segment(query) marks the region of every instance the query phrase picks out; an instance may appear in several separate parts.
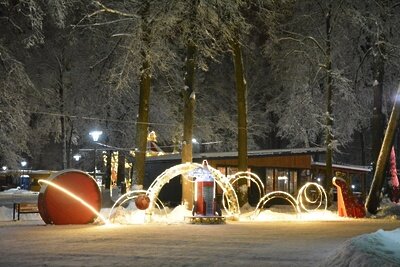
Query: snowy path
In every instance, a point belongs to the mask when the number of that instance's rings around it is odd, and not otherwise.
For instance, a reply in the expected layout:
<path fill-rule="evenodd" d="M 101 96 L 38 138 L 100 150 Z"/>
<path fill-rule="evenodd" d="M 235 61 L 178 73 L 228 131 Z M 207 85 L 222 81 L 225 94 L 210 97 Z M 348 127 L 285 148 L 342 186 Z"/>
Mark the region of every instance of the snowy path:
<path fill-rule="evenodd" d="M 345 241 L 351 238 L 362 234 L 375 232 L 379 229 L 390 230 L 400 227 L 400 222 L 396 220 L 370 219 L 358 220 L 318 222 L 229 222 L 224 225 L 152 224 L 145 225 L 105 226 L 92 225 L 66 226 L 46 226 L 40 221 L 0 222 L 0 266 L 208 266 L 315 266 Z"/>

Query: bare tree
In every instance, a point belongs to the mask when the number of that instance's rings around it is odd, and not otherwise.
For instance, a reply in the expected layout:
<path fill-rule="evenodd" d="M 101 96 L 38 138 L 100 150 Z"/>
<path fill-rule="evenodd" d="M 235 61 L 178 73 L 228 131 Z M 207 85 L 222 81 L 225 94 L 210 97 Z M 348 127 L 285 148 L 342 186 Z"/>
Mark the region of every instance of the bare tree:
<path fill-rule="evenodd" d="M 16 143 L 12 146 L 7 148 L 4 158 L 10 158 L 3 163 L 15 166 L 16 160 L 23 156 L 27 156 L 31 154 L 26 143 L 30 142 L 33 143 L 41 138 L 29 139 L 29 132 L 35 131 L 31 128 L 37 118 L 32 118 L 32 112 L 36 110 L 39 102 L 45 98 L 45 93 L 40 90 L 35 86 L 30 74 L 25 68 L 26 59 L 24 56 L 30 53 L 39 44 L 43 44 L 45 39 L 43 29 L 45 24 L 54 24 L 58 26 L 63 26 L 66 10 L 66 6 L 70 5 L 74 1 L 53 1 L 49 6 L 46 1 L 4 1 L 0 2 L 0 22 L 2 33 L 8 36 L 14 36 L 7 41 L 3 40 L 0 45 L 2 51 L 1 53 L 3 72 L 0 79 L 3 84 L 2 91 L 4 98 L 3 108 L 7 109 L 7 116 L 11 115 L 10 110 L 13 110 L 12 120 L 6 119 L 3 125 L 7 128 L 17 130 L 19 133 L 14 136 Z"/>
<path fill-rule="evenodd" d="M 353 7 L 352 12 L 353 23 L 360 28 L 359 48 L 362 59 L 357 70 L 355 83 L 369 88 L 373 92 L 372 109 L 372 114 L 370 123 L 371 135 L 371 158 L 375 171 L 373 185 L 369 194 L 367 206 L 369 211 L 373 213 L 377 210 L 380 200 L 380 192 L 385 181 L 382 177 L 387 162 L 382 161 L 379 153 L 384 148 L 392 146 L 391 142 L 382 145 L 385 126 L 385 122 L 391 106 L 395 106 L 394 88 L 397 86 L 399 69 L 398 58 L 400 51 L 397 44 L 399 40 L 398 36 L 393 34 L 394 29 L 399 22 L 397 14 L 400 5 L 398 1 L 368 1 L 359 3 L 358 5 Z M 379 166 L 377 165 L 378 155 L 380 159 Z"/>
<path fill-rule="evenodd" d="M 98 8 L 90 17 L 100 14 L 106 13 L 110 16 L 97 24 L 112 24 L 118 26 L 115 33 L 112 36 L 121 40 L 117 45 L 115 53 L 120 54 L 119 61 L 112 70 L 111 75 L 111 81 L 115 89 L 129 90 L 135 84 L 131 82 L 134 77 L 139 77 L 139 99 L 138 116 L 136 126 L 135 172 L 136 182 L 139 186 L 143 186 L 145 161 L 147 142 L 147 136 L 149 128 L 149 111 L 151 82 L 153 73 L 157 73 L 158 69 L 168 69 L 169 59 L 174 59 L 174 55 L 168 48 L 166 40 L 171 33 L 168 29 L 173 21 L 168 16 L 172 14 L 164 11 L 170 10 L 171 4 L 160 1 L 133 1 L 129 4 L 113 3 L 107 6 L 97 1 L 94 1 Z"/>
<path fill-rule="evenodd" d="M 310 1 L 298 3 L 291 21 L 281 28 L 285 36 L 277 40 L 282 47 L 280 54 L 284 60 L 283 65 L 275 65 L 280 72 L 279 76 L 284 82 L 283 92 L 277 103 L 270 108 L 278 108 L 280 134 L 291 141 L 293 145 L 319 145 L 318 140 L 323 133 L 324 145 L 327 151 L 326 158 L 326 173 L 324 181 L 325 188 L 331 188 L 332 166 L 334 153 L 341 146 L 349 142 L 353 133 L 360 125 L 359 121 L 363 118 L 359 102 L 357 98 L 350 78 L 352 74 L 351 69 L 347 69 L 349 59 L 345 47 L 348 42 L 345 14 L 344 10 L 349 8 L 344 1 Z M 286 80 L 283 75 L 289 75 L 290 79 Z M 304 112 L 296 112 L 299 107 Z M 284 64 L 293 64 L 293 68 Z"/>

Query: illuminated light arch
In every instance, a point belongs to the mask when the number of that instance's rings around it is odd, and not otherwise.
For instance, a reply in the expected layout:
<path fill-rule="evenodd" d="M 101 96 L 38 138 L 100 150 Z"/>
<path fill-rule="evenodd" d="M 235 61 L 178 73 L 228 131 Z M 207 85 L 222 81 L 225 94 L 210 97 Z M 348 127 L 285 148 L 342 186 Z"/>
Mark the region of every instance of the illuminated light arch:
<path fill-rule="evenodd" d="M 228 215 L 229 216 L 233 216 L 235 217 L 240 215 L 240 211 L 238 199 L 237 195 L 229 178 L 216 169 L 210 166 L 208 167 L 214 178 L 216 182 L 220 187 L 223 191 L 223 195 L 222 199 L 223 203 L 223 206 Z M 228 204 L 228 208 L 226 207 L 225 202 L 225 197 L 226 197 Z"/>
<path fill-rule="evenodd" d="M 244 172 L 238 172 L 236 173 L 232 176 L 228 176 L 228 180 L 229 179 L 231 184 L 233 185 L 236 182 L 241 179 L 251 180 L 252 182 L 256 184 L 260 194 L 260 197 L 265 195 L 265 190 L 264 185 L 261 179 L 255 174 L 251 172 L 246 171 Z"/>
<path fill-rule="evenodd" d="M 120 196 L 115 202 L 110 210 L 108 217 L 108 220 L 111 220 L 111 218 L 114 212 L 114 209 L 122 205 L 126 202 L 131 200 L 135 200 L 138 196 L 142 194 L 146 194 L 147 196 L 147 191 L 145 190 L 132 190 Z M 162 201 L 157 198 L 155 202 L 154 202 L 158 209 L 164 211 L 165 215 L 167 215 L 167 212 L 165 206 Z M 158 204 L 157 202 L 158 200 Z"/>
<path fill-rule="evenodd" d="M 253 215 L 254 217 L 258 215 L 262 207 L 269 201 L 276 198 L 280 198 L 285 200 L 289 202 L 292 206 L 297 214 L 301 212 L 299 208 L 296 200 L 293 196 L 286 192 L 282 191 L 274 191 L 267 194 L 263 197 L 261 198 L 256 207 L 253 213 Z"/>
<path fill-rule="evenodd" d="M 327 196 L 325 191 L 323 187 L 317 183 L 312 182 L 308 182 L 300 188 L 298 193 L 297 200 L 298 207 L 308 212 L 312 209 L 307 209 L 305 205 L 304 206 L 304 202 L 316 205 L 316 207 L 311 210 L 313 210 L 319 209 L 321 206 L 323 202 L 325 202 L 324 209 L 325 211 L 327 208 Z M 312 200 L 307 193 L 307 189 L 312 186 L 315 187 L 318 191 L 318 195 L 316 199 Z"/>
<path fill-rule="evenodd" d="M 174 178 L 180 175 L 186 174 L 191 171 L 197 168 L 201 168 L 203 165 L 196 163 L 183 163 L 170 168 L 166 170 L 156 178 L 147 190 L 147 194 L 150 200 L 149 208 L 146 210 L 150 213 L 154 208 L 155 204 L 154 200 L 158 198 L 158 195 L 164 185 Z M 228 200 L 228 209 L 225 208 L 227 213 L 230 215 L 236 215 L 240 214 L 240 213 L 237 195 L 229 181 L 229 179 L 220 172 L 214 168 L 208 165 L 208 168 L 214 178 L 216 183 L 221 187 Z"/>

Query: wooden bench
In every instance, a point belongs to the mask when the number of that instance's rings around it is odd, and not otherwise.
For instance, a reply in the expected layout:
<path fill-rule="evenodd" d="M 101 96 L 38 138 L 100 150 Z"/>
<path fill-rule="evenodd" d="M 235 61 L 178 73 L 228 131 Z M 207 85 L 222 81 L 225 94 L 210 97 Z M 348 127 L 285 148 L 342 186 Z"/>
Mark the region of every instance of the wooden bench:
<path fill-rule="evenodd" d="M 16 219 L 16 215 L 17 215 L 17 219 L 19 222 L 20 218 L 20 214 L 39 213 L 38 207 L 36 203 L 14 203 L 13 206 L 13 218 L 14 222 Z"/>

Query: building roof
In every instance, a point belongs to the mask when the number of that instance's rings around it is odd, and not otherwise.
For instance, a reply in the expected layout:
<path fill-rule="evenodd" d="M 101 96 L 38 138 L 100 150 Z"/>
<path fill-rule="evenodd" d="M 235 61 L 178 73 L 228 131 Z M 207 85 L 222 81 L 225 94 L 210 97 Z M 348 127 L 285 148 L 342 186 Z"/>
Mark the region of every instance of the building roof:
<path fill-rule="evenodd" d="M 325 148 L 312 147 L 314 148 L 298 148 L 280 149 L 260 150 L 248 151 L 248 157 L 256 157 L 277 156 L 289 155 L 310 154 L 322 154 L 326 152 Z M 238 158 L 238 151 L 232 152 L 217 152 L 197 153 L 193 154 L 193 159 L 208 159 L 231 158 Z M 175 160 L 181 159 L 181 154 L 177 153 L 178 154 L 168 154 L 145 158 L 149 161 L 156 160 L 172 160 L 177 159 Z"/>
<path fill-rule="evenodd" d="M 354 171 L 365 172 L 370 172 L 372 171 L 372 167 L 368 166 L 352 165 L 332 164 L 332 167 L 336 169 L 350 170 Z M 324 162 L 312 162 L 311 166 L 320 166 L 325 168 L 326 167 L 326 163 Z"/>

